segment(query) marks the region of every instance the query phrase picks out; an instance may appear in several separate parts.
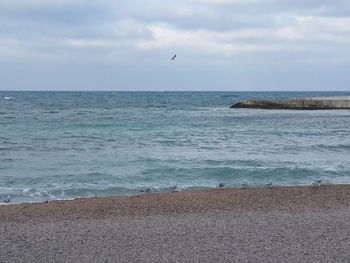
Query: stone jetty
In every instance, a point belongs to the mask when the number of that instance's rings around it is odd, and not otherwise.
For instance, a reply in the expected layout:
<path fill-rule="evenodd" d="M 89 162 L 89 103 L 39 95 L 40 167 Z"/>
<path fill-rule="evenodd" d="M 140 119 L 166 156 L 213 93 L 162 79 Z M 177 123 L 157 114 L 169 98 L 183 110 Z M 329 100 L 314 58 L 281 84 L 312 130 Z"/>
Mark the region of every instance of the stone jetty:
<path fill-rule="evenodd" d="M 306 110 L 316 110 L 339 109 L 350 109 L 350 96 L 341 96 L 339 97 L 324 97 L 302 98 L 296 98 L 281 100 L 248 100 L 239 102 L 230 107 L 232 108 L 246 108 L 269 109 L 283 109 Z"/>

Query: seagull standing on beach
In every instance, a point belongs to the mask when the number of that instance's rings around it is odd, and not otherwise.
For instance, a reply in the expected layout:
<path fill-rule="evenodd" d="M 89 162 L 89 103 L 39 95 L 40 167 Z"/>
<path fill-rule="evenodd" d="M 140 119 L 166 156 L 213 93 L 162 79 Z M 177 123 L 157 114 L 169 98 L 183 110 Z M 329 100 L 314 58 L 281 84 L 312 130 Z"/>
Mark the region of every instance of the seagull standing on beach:
<path fill-rule="evenodd" d="M 11 197 L 9 194 L 3 201 L 3 203 L 7 204 L 10 203 L 11 199 Z"/>
<path fill-rule="evenodd" d="M 249 187 L 249 184 L 245 179 L 242 184 L 242 188 L 245 188 Z"/>
<path fill-rule="evenodd" d="M 222 188 L 226 185 L 224 183 L 219 183 L 219 188 Z"/>
<path fill-rule="evenodd" d="M 177 187 L 176 183 L 175 185 L 169 187 L 172 191 L 176 191 Z"/>
<path fill-rule="evenodd" d="M 323 180 L 321 179 L 315 179 L 312 184 L 312 185 L 317 186 L 319 186 L 323 184 Z"/>
<path fill-rule="evenodd" d="M 152 189 L 149 187 L 146 188 L 141 190 L 141 192 L 150 193 Z"/>
<path fill-rule="evenodd" d="M 176 56 L 176 53 L 171 59 L 171 60 L 175 60 Z"/>

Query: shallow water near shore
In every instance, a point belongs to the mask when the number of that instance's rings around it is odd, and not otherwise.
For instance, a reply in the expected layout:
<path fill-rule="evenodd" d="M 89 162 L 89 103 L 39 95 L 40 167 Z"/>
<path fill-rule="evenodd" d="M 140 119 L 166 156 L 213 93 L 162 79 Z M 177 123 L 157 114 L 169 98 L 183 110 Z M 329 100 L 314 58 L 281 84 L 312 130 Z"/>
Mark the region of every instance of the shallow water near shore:
<path fill-rule="evenodd" d="M 350 110 L 302 111 L 242 109 L 229 109 L 231 105 L 241 100 L 252 99 L 279 99 L 300 97 L 345 96 L 347 92 L 11 92 L 0 91 L 0 201 L 8 195 L 12 197 L 11 202 L 31 202 L 82 197 L 138 194 L 146 188 L 151 188 L 151 192 L 163 192 L 170 191 L 169 187 L 176 184 L 178 190 L 203 189 L 217 187 L 219 183 L 225 183 L 225 187 L 258 186 L 263 186 L 270 182 L 274 185 L 310 185 L 316 178 L 327 184 L 350 184 Z"/>

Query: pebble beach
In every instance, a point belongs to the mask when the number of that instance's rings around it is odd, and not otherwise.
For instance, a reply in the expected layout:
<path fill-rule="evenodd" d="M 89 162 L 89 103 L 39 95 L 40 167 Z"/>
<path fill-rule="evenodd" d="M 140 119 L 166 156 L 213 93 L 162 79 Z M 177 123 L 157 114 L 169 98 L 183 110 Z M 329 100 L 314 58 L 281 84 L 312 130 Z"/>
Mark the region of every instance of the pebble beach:
<path fill-rule="evenodd" d="M 307 186 L 219 189 L 138 195 L 134 196 L 85 198 L 68 201 L 55 201 L 46 203 L 5 205 L 0 207 L 0 239 L 1 245 L 0 262 L 345 262 L 349 259 L 350 233 L 350 185 L 328 185 L 326 186 Z"/>

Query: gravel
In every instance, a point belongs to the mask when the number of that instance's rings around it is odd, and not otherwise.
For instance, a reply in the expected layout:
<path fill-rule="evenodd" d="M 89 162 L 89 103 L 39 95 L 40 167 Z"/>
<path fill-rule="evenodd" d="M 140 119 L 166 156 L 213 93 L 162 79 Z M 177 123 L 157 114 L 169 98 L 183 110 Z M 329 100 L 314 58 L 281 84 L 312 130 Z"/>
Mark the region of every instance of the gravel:
<path fill-rule="evenodd" d="M 253 188 L 241 189 L 221 189 L 205 191 L 181 192 L 162 194 L 149 194 L 137 196 L 82 199 L 35 204 L 24 204 L 0 206 L 0 262 L 349 262 L 350 254 L 350 185 L 331 185 L 329 186 Z"/>

